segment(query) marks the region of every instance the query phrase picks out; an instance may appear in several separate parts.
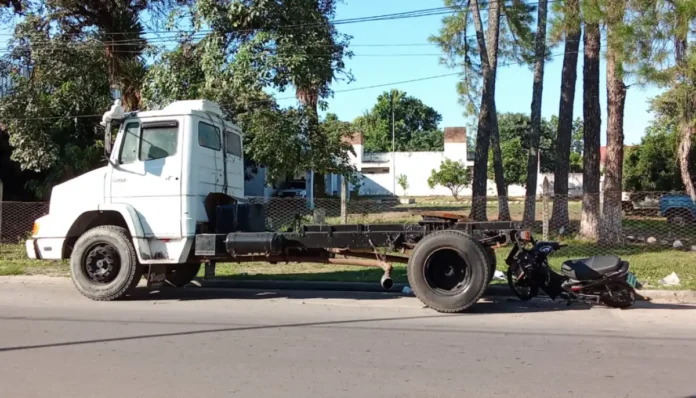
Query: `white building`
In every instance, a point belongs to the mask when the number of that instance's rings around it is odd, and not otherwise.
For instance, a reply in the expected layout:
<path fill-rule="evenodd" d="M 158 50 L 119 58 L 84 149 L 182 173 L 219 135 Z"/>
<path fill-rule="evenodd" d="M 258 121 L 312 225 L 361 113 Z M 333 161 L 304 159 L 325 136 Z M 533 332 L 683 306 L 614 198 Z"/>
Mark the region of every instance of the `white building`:
<path fill-rule="evenodd" d="M 345 140 L 352 144 L 355 155 L 350 154 L 350 160 L 363 178 L 359 188 L 359 196 L 411 196 L 415 197 L 434 196 L 450 196 L 451 192 L 446 187 L 436 186 L 433 190 L 429 187 L 427 181 L 433 170 L 437 170 L 445 159 L 463 162 L 466 166 L 472 168 L 475 161 L 467 159 L 467 142 L 466 127 L 450 127 L 444 129 L 444 150 L 431 152 L 404 152 L 370 153 L 364 151 L 363 138 L 360 132 Z M 258 175 L 251 181 L 245 182 L 246 196 L 271 196 L 275 190 L 271 187 L 264 187 L 265 171 L 261 168 Z M 569 196 L 578 196 L 582 195 L 582 173 L 570 173 L 569 178 Z M 337 175 L 328 175 L 326 179 L 326 193 L 331 196 L 340 196 L 341 178 Z M 508 188 L 508 197 L 522 197 L 526 195 L 525 187 L 511 184 Z M 537 195 L 541 195 L 544 177 L 547 177 L 553 187 L 554 173 L 543 173 L 538 176 Z M 407 176 L 408 188 L 405 194 L 397 183 L 400 174 Z M 494 181 L 489 180 L 487 190 L 488 196 L 498 196 Z M 467 187 L 461 192 L 460 196 L 471 196 L 471 188 Z M 311 174 L 304 176 L 308 182 L 311 178 Z M 351 192 L 356 187 L 350 186 Z"/>
<path fill-rule="evenodd" d="M 404 195 L 403 191 L 397 182 L 398 176 L 402 174 L 407 177 L 408 184 L 407 195 L 412 196 L 444 196 L 452 194 L 447 188 L 440 186 L 430 189 L 427 182 L 433 169 L 438 169 L 441 163 L 446 159 L 463 162 L 469 167 L 473 167 L 473 161 L 467 160 L 467 145 L 466 128 L 458 127 L 444 129 L 444 151 L 430 152 L 409 152 L 365 153 L 363 147 L 363 136 L 359 133 L 355 133 L 349 141 L 353 146 L 355 156 L 351 155 L 351 161 L 362 176 L 362 183 L 359 191 L 359 195 Z M 332 175 L 326 189 L 331 193 L 339 191 L 340 178 Z M 336 189 L 331 189 L 332 185 Z M 463 194 L 467 194 L 466 190 Z"/>

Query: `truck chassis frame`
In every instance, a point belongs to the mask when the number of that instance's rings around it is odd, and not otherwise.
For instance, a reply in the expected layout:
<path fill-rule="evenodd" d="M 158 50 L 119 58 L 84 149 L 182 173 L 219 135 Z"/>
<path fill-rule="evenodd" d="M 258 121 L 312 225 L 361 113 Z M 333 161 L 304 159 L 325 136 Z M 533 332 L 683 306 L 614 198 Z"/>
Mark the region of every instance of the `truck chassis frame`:
<path fill-rule="evenodd" d="M 494 249 L 514 241 L 514 234 L 520 230 L 519 224 L 511 221 L 477 222 L 462 221 L 444 213 L 425 216 L 419 223 L 399 224 L 304 225 L 291 232 L 250 232 L 206 233 L 196 235 L 193 255 L 196 260 L 212 267 L 217 262 L 230 262 L 234 263 L 255 262 L 281 263 L 296 262 L 334 264 L 382 268 L 384 272 L 381 281 L 382 287 L 388 290 L 392 287 L 392 263 L 408 263 L 409 280 L 416 295 L 428 306 L 442 312 L 459 312 L 473 305 L 470 295 L 454 304 L 437 303 L 439 296 L 449 296 L 451 292 L 436 286 L 427 293 L 412 274 L 427 276 L 430 258 L 437 250 L 452 250 L 459 253 L 459 257 L 467 256 L 464 252 L 480 251 L 479 257 L 471 257 L 460 264 L 450 255 L 440 255 L 436 262 L 452 264 L 443 266 L 438 264 L 440 276 L 432 277 L 443 279 L 447 273 L 472 274 L 471 267 L 477 267 L 486 274 L 484 290 L 491 280 L 496 266 Z M 426 259 L 421 255 L 414 259 L 414 254 L 425 241 L 432 241 L 429 246 L 435 245 L 436 249 L 426 248 Z M 468 249 L 455 247 L 466 242 Z M 477 301 L 482 291 L 474 296 Z"/>

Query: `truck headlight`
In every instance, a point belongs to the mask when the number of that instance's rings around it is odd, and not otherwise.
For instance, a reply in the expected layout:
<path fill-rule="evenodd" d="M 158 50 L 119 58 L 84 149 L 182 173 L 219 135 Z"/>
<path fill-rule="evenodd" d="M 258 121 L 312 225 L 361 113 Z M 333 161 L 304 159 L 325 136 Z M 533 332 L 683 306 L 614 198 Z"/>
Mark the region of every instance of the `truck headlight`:
<path fill-rule="evenodd" d="M 38 222 L 34 222 L 32 230 L 32 237 L 33 237 L 39 234 L 40 224 Z"/>

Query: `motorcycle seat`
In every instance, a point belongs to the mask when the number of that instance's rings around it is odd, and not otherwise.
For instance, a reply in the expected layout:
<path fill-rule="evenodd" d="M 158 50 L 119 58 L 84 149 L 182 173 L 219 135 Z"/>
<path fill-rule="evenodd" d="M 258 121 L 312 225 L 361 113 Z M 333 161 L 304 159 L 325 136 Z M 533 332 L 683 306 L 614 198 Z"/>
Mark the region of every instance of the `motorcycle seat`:
<path fill-rule="evenodd" d="M 581 259 L 568 260 L 563 263 L 561 269 L 561 273 L 565 276 L 578 281 L 591 280 L 598 279 L 607 274 L 621 270 L 622 262 L 619 257 L 611 255 L 604 255 L 602 256 L 597 256 Z"/>

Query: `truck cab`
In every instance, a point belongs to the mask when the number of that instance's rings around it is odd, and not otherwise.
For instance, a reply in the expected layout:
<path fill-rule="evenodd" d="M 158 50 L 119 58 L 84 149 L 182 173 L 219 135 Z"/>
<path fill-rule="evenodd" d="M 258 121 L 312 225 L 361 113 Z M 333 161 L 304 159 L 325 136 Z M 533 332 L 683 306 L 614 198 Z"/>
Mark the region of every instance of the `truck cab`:
<path fill-rule="evenodd" d="M 82 263 L 79 267 L 92 267 L 87 274 L 108 274 L 108 259 L 132 254 L 137 264 L 187 264 L 196 232 L 210 219 L 205 203 L 213 196 L 224 199 L 228 202 L 244 201 L 244 170 L 242 134 L 238 127 L 225 119 L 218 105 L 205 100 L 175 101 L 162 110 L 124 113 L 118 103 L 103 117 L 107 123 L 105 143 L 110 141 L 110 124 L 119 125 L 118 133 L 106 154 L 108 159 L 106 166 L 88 172 L 53 188 L 50 199 L 49 214 L 35 221 L 31 239 L 26 241 L 26 251 L 30 258 L 55 260 L 71 258 L 71 262 Z M 123 235 L 130 243 L 134 253 L 114 253 L 115 248 L 106 249 L 84 248 L 83 236 L 96 229 L 107 234 Z M 74 254 L 78 248 L 83 258 L 76 260 Z M 98 242 L 101 232 L 96 232 Z"/>

